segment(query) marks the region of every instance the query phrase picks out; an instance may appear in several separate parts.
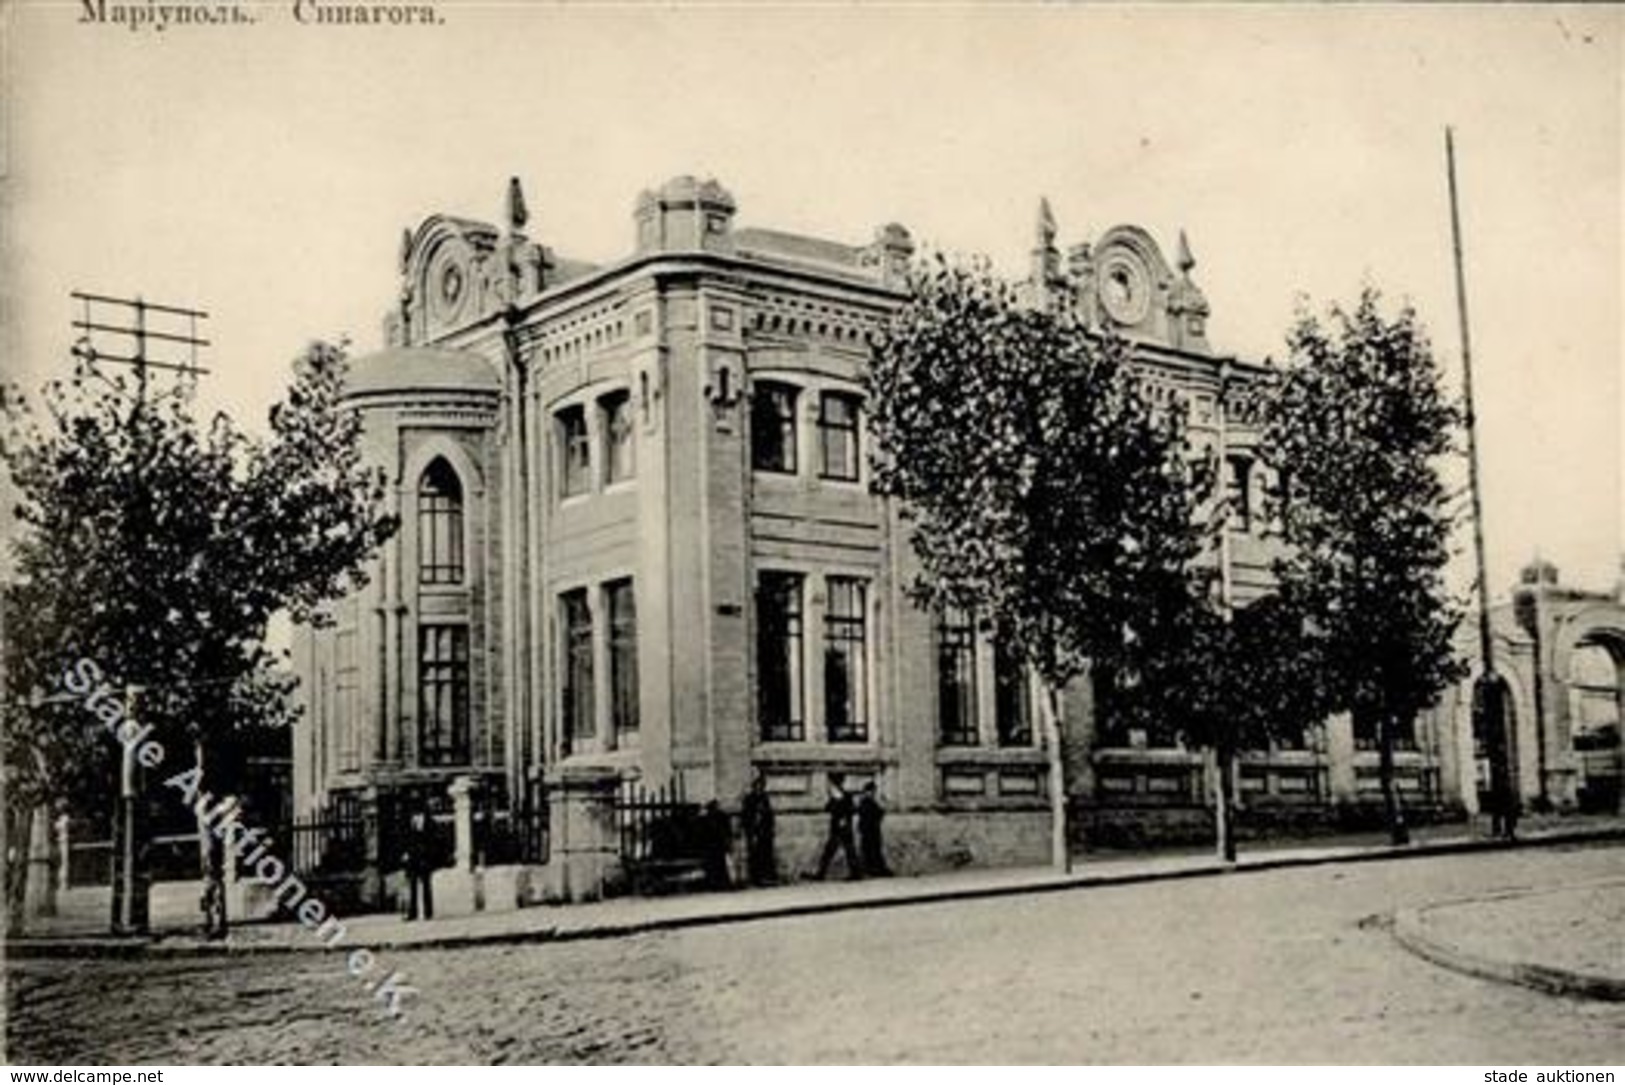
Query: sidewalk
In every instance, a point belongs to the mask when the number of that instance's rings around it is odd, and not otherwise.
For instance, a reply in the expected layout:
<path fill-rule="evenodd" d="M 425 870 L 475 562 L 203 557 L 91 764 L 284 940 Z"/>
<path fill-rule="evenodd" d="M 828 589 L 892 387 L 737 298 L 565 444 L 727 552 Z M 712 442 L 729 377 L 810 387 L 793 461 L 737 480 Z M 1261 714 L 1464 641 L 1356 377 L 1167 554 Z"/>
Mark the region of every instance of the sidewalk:
<path fill-rule="evenodd" d="M 1401 911 L 1394 916 L 1393 936 L 1406 948 L 1436 964 L 1478 977 L 1535 988 L 1553 994 L 1625 1002 L 1625 875 L 1596 882 L 1441 903 Z"/>
<path fill-rule="evenodd" d="M 1505 843 L 1467 835 L 1461 826 L 1449 826 L 1446 832 L 1422 835 L 1409 847 L 1340 842 L 1246 849 L 1233 867 L 1207 853 L 1184 855 L 1083 856 L 1075 860 L 1073 873 L 1063 874 L 1046 867 L 964 871 L 917 877 L 832 883 L 798 883 L 774 888 L 650 898 L 627 898 L 567 906 L 544 906 L 411 923 L 389 913 L 345 918 L 344 948 L 418 949 L 615 937 L 651 931 L 846 911 L 1320 865 L 1417 857 L 1506 848 Z M 178 955 L 189 956 L 321 951 L 326 947 L 296 922 L 236 926 L 225 942 L 208 942 L 188 933 L 162 935 L 147 941 L 47 928 L 41 935 L 7 941 L 4 952 L 13 957 Z M 1625 820 L 1613 818 L 1530 827 L 1515 847 L 1625 840 Z"/>

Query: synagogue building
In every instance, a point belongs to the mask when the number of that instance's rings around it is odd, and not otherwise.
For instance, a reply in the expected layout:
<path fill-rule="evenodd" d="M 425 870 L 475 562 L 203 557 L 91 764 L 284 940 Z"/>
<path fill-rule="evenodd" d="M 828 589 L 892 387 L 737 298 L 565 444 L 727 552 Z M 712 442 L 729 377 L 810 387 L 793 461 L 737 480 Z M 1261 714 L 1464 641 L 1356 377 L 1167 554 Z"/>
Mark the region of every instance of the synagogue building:
<path fill-rule="evenodd" d="M 366 456 L 385 471 L 401 529 L 371 564 L 368 586 L 334 606 L 331 627 L 300 630 L 296 652 L 306 710 L 295 739 L 295 806 L 308 813 L 349 794 L 468 784 L 511 804 L 567 779 L 635 780 L 652 789 L 679 780 L 687 797 L 732 811 L 759 774 L 778 812 L 780 867 L 790 876 L 816 858 L 827 773 L 879 785 L 894 867 L 1043 862 L 1048 852 L 1048 780 L 1032 677 L 965 615 L 924 613 L 904 594 L 914 566 L 895 504 L 871 494 L 862 378 L 872 335 L 900 303 L 915 242 L 895 223 L 851 244 L 748 224 L 718 182 L 681 176 L 636 198 L 624 258 L 599 266 L 572 259 L 531 238 L 516 181 L 501 226 L 436 214 L 405 234 L 383 351 L 352 361 L 347 403 L 363 417 Z M 1154 401 L 1185 401 L 1197 441 L 1220 454 L 1232 513 L 1217 560 L 1237 606 L 1265 591 L 1274 547 L 1248 425 L 1226 408 L 1229 393 L 1261 372 L 1257 363 L 1213 349 L 1191 249 L 1180 234 L 1171 258 L 1145 229 L 1122 225 L 1061 248 L 1047 204 L 1039 212 L 1026 290 L 1035 305 L 1066 298 L 1091 320 L 1130 339 Z M 1097 722 L 1085 684 L 1063 698 L 1075 825 L 1093 845 L 1174 836 L 1210 840 L 1212 770 L 1201 752 Z M 1238 794 L 1254 821 L 1370 820 L 1381 810 L 1375 740 L 1342 719 L 1307 721 L 1300 737 L 1240 758 Z M 1422 718 L 1397 753 L 1397 776 L 1412 817 L 1475 806 L 1476 765 L 1467 717 L 1449 710 Z M 1215 262 L 1243 275 L 1239 253 Z"/>

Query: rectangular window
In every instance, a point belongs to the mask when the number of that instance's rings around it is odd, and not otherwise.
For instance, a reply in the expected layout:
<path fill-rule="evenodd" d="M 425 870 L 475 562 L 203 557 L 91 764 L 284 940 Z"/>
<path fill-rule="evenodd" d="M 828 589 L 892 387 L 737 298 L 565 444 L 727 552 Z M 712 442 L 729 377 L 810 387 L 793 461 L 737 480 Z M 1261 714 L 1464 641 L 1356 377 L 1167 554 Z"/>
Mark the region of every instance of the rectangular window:
<path fill-rule="evenodd" d="M 335 686 L 333 700 L 335 725 L 339 738 L 338 768 L 342 772 L 358 771 L 361 766 L 361 752 L 359 706 L 359 672 L 356 655 L 356 634 L 354 630 L 341 630 L 335 634 Z"/>
<path fill-rule="evenodd" d="M 420 625 L 419 633 L 419 763 L 425 767 L 469 764 L 469 692 L 468 629 L 460 625 Z"/>
<path fill-rule="evenodd" d="M 829 595 L 824 624 L 825 649 L 824 672 L 825 716 L 827 739 L 831 742 L 867 742 L 866 585 L 862 580 L 832 576 L 828 582 Z"/>
<path fill-rule="evenodd" d="M 572 748 L 577 741 L 593 738 L 596 732 L 594 699 L 593 638 L 592 617 L 586 590 L 570 591 L 561 596 L 564 653 L 563 710 L 563 735 L 567 746 Z"/>
<path fill-rule="evenodd" d="M 752 464 L 755 470 L 791 474 L 797 471 L 796 444 L 796 413 L 797 389 L 793 386 L 764 381 L 755 383 L 752 397 L 751 420 Z"/>
<path fill-rule="evenodd" d="M 1377 718 L 1363 714 L 1356 714 L 1353 718 L 1353 736 L 1356 749 L 1362 751 L 1376 751 L 1380 749 L 1380 734 Z M 1397 722 L 1392 745 L 1395 750 L 1413 751 L 1418 748 L 1414 720 Z"/>
<path fill-rule="evenodd" d="M 606 450 L 606 482 L 613 483 L 634 478 L 636 471 L 634 418 L 630 393 L 623 391 L 604 397 L 601 401 Z"/>
<path fill-rule="evenodd" d="M 799 741 L 805 737 L 803 717 L 803 614 L 802 601 L 803 579 L 798 573 L 763 572 L 758 581 L 757 602 L 758 720 L 762 741 Z"/>
<path fill-rule="evenodd" d="M 556 417 L 562 466 L 561 475 L 561 494 L 566 497 L 587 493 L 591 488 L 591 454 L 586 415 L 584 407 L 576 406 L 558 412 Z"/>
<path fill-rule="evenodd" d="M 1271 497 L 1271 507 L 1268 512 L 1269 529 L 1278 535 L 1285 533 L 1286 521 L 1289 514 L 1293 480 L 1289 469 L 1281 468 L 1275 474 Z"/>
<path fill-rule="evenodd" d="M 1032 706 L 1026 665 L 1007 638 L 995 635 L 994 643 L 995 717 L 998 745 L 1005 747 L 1020 747 L 1033 745 Z"/>
<path fill-rule="evenodd" d="M 1252 461 L 1246 457 L 1235 456 L 1227 458 L 1225 495 L 1230 511 L 1230 529 L 1241 532 L 1247 532 L 1252 530 L 1251 475 Z"/>
<path fill-rule="evenodd" d="M 857 481 L 859 473 L 859 397 L 847 394 L 826 392 L 821 395 L 818 425 L 821 459 L 820 474 L 823 479 Z"/>
<path fill-rule="evenodd" d="M 611 686 L 611 725 L 617 733 L 636 732 L 639 728 L 639 695 L 636 603 L 633 582 L 629 579 L 606 584 L 605 588 L 609 625 L 609 659 Z"/>
<path fill-rule="evenodd" d="M 942 744 L 950 746 L 972 746 L 978 743 L 975 631 L 971 615 L 960 608 L 945 608 L 940 611 L 937 626 L 937 679 L 939 730 Z"/>

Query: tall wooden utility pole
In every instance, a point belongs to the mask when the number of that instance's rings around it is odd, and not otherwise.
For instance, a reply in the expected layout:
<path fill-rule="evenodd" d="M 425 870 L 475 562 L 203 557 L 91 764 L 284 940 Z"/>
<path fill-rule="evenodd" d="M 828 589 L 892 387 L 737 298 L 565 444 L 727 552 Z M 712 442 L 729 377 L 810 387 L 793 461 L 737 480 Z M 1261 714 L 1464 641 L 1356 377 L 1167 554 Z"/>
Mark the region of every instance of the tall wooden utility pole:
<path fill-rule="evenodd" d="M 206 312 L 96 294 L 73 292 L 70 296 L 81 305 L 81 316 L 72 323 L 79 334 L 71 351 L 80 363 L 94 371 L 103 363 L 131 367 L 137 380 L 128 425 L 137 447 L 127 501 L 130 535 L 138 543 L 129 557 L 132 567 L 130 590 L 140 591 L 140 568 L 152 514 L 151 497 L 140 469 L 146 458 L 139 447 L 147 428 L 149 386 L 152 369 L 178 373 L 192 381 L 204 371 L 197 364 L 199 348 L 210 344 L 198 336 L 198 321 L 208 318 Z M 146 835 L 141 769 L 134 759 L 135 744 L 123 744 L 121 771 L 114 818 L 112 907 L 111 924 L 114 933 L 141 934 L 149 929 L 148 886 L 145 851 Z M 124 689 L 126 719 L 137 719 L 141 687 L 131 684 Z M 132 644 L 130 658 L 138 658 L 140 646 Z"/>
<path fill-rule="evenodd" d="M 1461 341 L 1466 430 L 1468 439 L 1469 473 L 1478 602 L 1478 625 L 1481 672 L 1473 687 L 1474 735 L 1484 735 L 1490 762 L 1492 817 L 1492 832 L 1510 839 L 1514 838 L 1519 806 L 1512 774 L 1513 737 L 1507 730 L 1505 707 L 1506 686 L 1495 670 L 1485 543 L 1470 338 L 1452 128 L 1446 127 L 1445 140 L 1457 306 Z"/>

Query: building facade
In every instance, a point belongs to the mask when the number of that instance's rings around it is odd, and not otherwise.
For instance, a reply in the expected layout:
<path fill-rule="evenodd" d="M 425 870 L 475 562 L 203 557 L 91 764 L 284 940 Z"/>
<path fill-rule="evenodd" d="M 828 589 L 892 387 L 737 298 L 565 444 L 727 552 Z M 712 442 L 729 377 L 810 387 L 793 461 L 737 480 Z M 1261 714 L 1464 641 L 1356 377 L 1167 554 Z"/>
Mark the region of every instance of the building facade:
<path fill-rule="evenodd" d="M 783 872 L 804 871 L 815 856 L 827 772 L 880 786 L 894 866 L 908 871 L 959 864 L 1041 861 L 1048 852 L 1048 787 L 1030 677 L 964 617 L 921 612 L 903 593 L 913 568 L 894 504 L 869 493 L 862 379 L 872 333 L 901 302 L 913 241 L 892 223 L 857 245 L 738 225 L 734 199 L 717 183 L 682 176 L 636 200 L 631 255 L 601 268 L 561 257 L 527 236 L 524 200 L 513 182 L 504 227 L 435 215 L 402 239 L 400 300 L 386 320 L 386 349 L 352 362 L 348 402 L 362 415 L 368 459 L 386 469 L 401 530 L 376 559 L 367 588 L 335 606 L 331 628 L 300 631 L 296 653 L 307 710 L 296 739 L 296 806 L 306 812 L 359 788 L 439 787 L 466 775 L 511 798 L 570 771 L 603 772 L 657 786 L 681 778 L 688 795 L 732 809 L 758 773 L 775 800 Z M 1266 590 L 1273 546 L 1249 429 L 1225 410 L 1226 390 L 1258 373 L 1257 364 L 1213 351 L 1206 336 L 1207 308 L 1183 234 L 1171 263 L 1147 231 L 1127 225 L 1061 251 L 1047 203 L 1039 212 L 1026 294 L 1040 306 L 1067 294 L 1091 322 L 1110 323 L 1131 340 L 1154 401 L 1186 400 L 1196 439 L 1221 453 L 1233 515 L 1217 560 L 1238 605 Z M 1083 834 L 1098 844 L 1210 831 L 1211 770 L 1200 753 L 1095 725 L 1086 685 L 1064 697 L 1073 802 Z M 1242 757 L 1240 797 L 1263 820 L 1321 819 L 1378 809 L 1374 739 L 1338 720 L 1306 726 L 1302 740 Z M 1461 807 L 1458 739 L 1449 716 L 1425 719 L 1398 758 L 1401 785 L 1419 811 Z"/>

